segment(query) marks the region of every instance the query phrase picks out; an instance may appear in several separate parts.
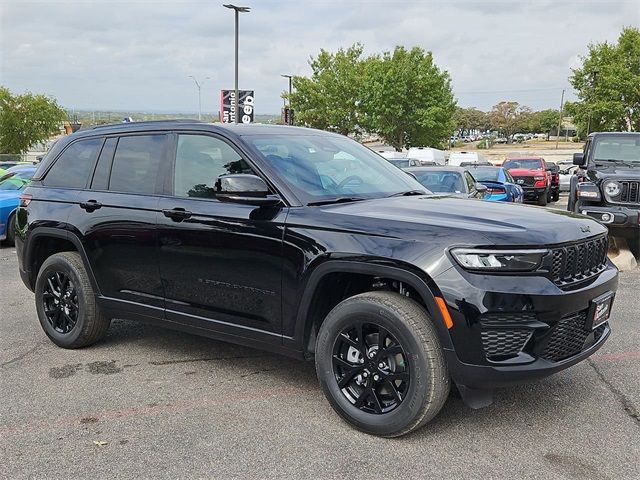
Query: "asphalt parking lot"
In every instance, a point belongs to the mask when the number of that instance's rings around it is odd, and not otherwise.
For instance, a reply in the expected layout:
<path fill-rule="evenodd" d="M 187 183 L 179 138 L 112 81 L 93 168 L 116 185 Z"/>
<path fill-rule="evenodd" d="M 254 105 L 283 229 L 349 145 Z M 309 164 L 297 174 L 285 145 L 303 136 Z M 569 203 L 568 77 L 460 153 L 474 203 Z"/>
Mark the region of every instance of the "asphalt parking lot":
<path fill-rule="evenodd" d="M 640 330 L 638 324 L 640 271 L 623 272 L 613 314 L 611 339 L 590 360 L 537 383 L 499 390 L 491 407 L 472 411 L 452 394 L 440 415 L 428 427 L 406 437 L 389 440 L 368 436 L 351 429 L 334 414 L 317 386 L 313 365 L 246 348 L 121 320 L 113 322 L 107 339 L 90 348 L 72 351 L 55 348 L 39 327 L 32 294 L 24 288 L 19 278 L 14 248 L 0 248 L 0 404 L 0 478 L 370 478 L 533 478 L 606 479 L 637 478 L 640 470 Z"/>

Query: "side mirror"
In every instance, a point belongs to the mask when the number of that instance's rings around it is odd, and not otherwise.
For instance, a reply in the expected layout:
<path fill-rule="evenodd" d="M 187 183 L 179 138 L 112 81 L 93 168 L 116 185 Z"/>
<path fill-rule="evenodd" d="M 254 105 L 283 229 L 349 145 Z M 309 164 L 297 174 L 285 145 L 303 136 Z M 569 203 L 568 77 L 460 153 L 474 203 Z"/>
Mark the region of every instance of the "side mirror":
<path fill-rule="evenodd" d="M 479 183 L 475 183 L 475 185 L 476 195 L 482 198 L 483 197 L 484 197 L 486 193 L 488 188 L 486 185 Z"/>
<path fill-rule="evenodd" d="M 574 153 L 573 156 L 573 165 L 579 166 L 583 166 L 585 165 L 585 161 L 584 154 L 582 153 Z"/>
<path fill-rule="evenodd" d="M 269 194 L 269 188 L 262 178 L 251 174 L 230 174 L 218 177 L 215 186 L 215 195 L 218 200 L 225 202 L 259 206 L 275 206 L 281 202 L 279 196 Z"/>

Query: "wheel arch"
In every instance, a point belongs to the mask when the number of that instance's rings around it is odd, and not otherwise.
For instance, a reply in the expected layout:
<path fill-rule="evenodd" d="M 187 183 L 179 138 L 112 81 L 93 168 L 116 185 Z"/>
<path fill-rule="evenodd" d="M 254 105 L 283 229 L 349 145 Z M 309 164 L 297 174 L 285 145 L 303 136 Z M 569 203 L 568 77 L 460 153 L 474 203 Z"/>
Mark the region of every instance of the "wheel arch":
<path fill-rule="evenodd" d="M 32 291 L 35 285 L 35 281 L 40 267 L 46 258 L 56 253 L 64 251 L 74 251 L 78 252 L 89 277 L 92 286 L 95 292 L 99 294 L 99 289 L 84 247 L 79 237 L 75 234 L 63 229 L 48 227 L 38 227 L 29 233 L 29 239 L 25 249 L 24 264 L 28 269 L 29 282 Z"/>
<path fill-rule="evenodd" d="M 412 298 L 420 303 L 430 316 L 436 328 L 441 343 L 444 348 L 453 348 L 450 335 L 436 301 L 436 296 L 443 296 L 434 281 L 425 273 L 412 266 L 400 263 L 386 264 L 348 260 L 328 260 L 316 267 L 310 274 L 301 300 L 299 304 L 296 320 L 296 343 L 307 357 L 313 354 L 313 343 L 315 336 L 314 328 L 319 328 L 326 315 L 318 315 L 313 306 L 326 291 L 321 287 L 329 280 L 335 278 L 336 274 L 341 275 L 364 276 L 372 278 L 379 278 L 404 283 L 417 293 L 418 298 Z M 344 297 L 334 304 L 331 308 L 344 299 Z M 369 289 L 365 291 L 374 291 L 374 289 Z"/>

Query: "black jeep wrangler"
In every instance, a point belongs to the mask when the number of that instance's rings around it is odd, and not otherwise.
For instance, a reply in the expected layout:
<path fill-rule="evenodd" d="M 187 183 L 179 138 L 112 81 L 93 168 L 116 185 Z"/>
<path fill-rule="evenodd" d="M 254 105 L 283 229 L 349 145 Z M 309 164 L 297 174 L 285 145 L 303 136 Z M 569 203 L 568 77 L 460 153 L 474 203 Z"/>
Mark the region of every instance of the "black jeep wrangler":
<path fill-rule="evenodd" d="M 640 244 L 640 133 L 622 132 L 594 133 L 589 135 L 584 147 L 583 153 L 574 154 L 574 164 L 581 167 L 572 179 L 568 207 L 570 211 L 590 216 L 607 225 L 611 235 L 627 238 L 631 249 L 637 257 Z"/>
<path fill-rule="evenodd" d="M 223 126 L 195 122 L 174 121 L 130 123 L 84 130 L 60 140 L 45 158 L 20 200 L 16 224 L 16 242 L 21 278 L 34 295 L 40 324 L 53 343 L 65 348 L 85 347 L 104 337 L 112 318 L 135 319 L 315 361 L 319 381 L 330 403 L 342 417 L 361 430 L 383 436 L 400 436 L 429 422 L 443 406 L 453 381 L 465 401 L 476 407 L 489 403 L 493 387 L 544 377 L 587 358 L 603 345 L 610 333 L 608 320 L 619 275 L 608 259 L 606 228 L 590 218 L 524 206 L 431 195 L 420 183 L 359 143 L 335 134 L 302 128 L 255 125 Z"/>

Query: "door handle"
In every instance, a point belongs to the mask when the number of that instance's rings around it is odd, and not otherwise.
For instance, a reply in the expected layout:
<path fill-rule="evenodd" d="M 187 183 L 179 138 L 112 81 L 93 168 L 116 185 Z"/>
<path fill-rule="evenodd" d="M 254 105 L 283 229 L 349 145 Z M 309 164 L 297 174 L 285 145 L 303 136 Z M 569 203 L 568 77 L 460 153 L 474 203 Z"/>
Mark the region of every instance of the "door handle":
<path fill-rule="evenodd" d="M 171 209 L 162 209 L 163 213 L 166 217 L 170 218 L 175 221 L 181 221 L 190 218 L 192 214 L 192 212 L 186 210 L 180 207 L 178 207 Z"/>
<path fill-rule="evenodd" d="M 89 200 L 85 202 L 80 202 L 80 207 L 84 209 L 88 212 L 91 212 L 98 209 L 102 207 L 101 203 L 95 200 Z"/>

